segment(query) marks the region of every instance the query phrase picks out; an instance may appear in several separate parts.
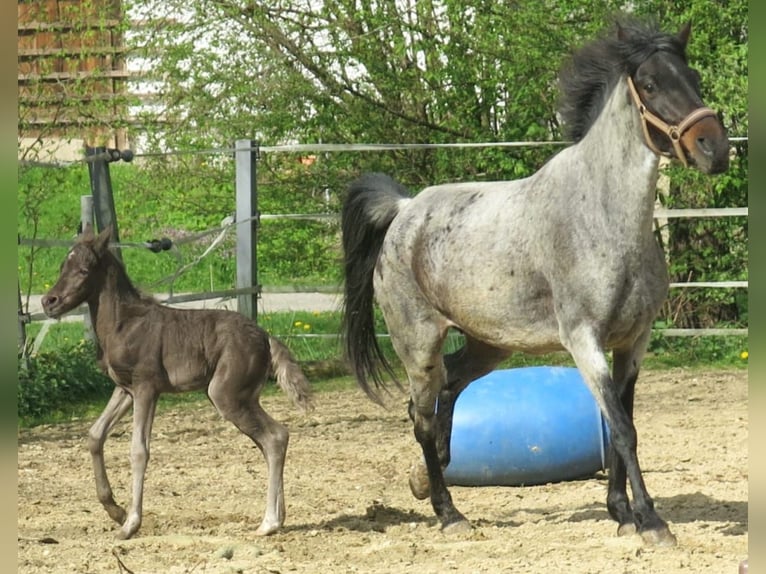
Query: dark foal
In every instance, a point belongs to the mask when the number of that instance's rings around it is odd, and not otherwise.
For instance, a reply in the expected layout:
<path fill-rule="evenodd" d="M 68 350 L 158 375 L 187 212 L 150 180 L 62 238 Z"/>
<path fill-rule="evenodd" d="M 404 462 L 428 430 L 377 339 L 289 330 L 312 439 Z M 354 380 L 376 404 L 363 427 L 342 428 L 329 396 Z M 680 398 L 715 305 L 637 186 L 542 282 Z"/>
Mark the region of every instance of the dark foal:
<path fill-rule="evenodd" d="M 282 526 L 285 517 L 283 471 L 289 435 L 286 427 L 269 416 L 260 405 L 259 396 L 270 374 L 274 374 L 281 389 L 304 411 L 311 407 L 310 385 L 286 347 L 255 324 L 238 313 L 224 310 L 184 310 L 169 308 L 142 294 L 133 286 L 122 264 L 107 248 L 112 230 L 108 229 L 96 236 L 87 229 L 63 261 L 58 281 L 42 300 L 44 311 L 50 318 L 57 318 L 87 301 L 97 338 L 97 357 L 100 368 L 115 382 L 116 387 L 105 409 L 90 430 L 88 442 L 94 469 L 98 497 L 111 518 L 123 526 L 117 536 L 125 539 L 134 535 L 141 525 L 144 477 L 149 457 L 150 434 L 158 398 L 161 393 L 206 389 L 208 396 L 221 415 L 254 441 L 264 455 L 268 468 L 268 481 L 265 516 L 255 534 L 268 536 Z M 132 503 L 127 512 L 115 502 L 104 464 L 103 447 L 109 432 L 133 404 L 133 429 L 131 450 L 132 480 Z"/>

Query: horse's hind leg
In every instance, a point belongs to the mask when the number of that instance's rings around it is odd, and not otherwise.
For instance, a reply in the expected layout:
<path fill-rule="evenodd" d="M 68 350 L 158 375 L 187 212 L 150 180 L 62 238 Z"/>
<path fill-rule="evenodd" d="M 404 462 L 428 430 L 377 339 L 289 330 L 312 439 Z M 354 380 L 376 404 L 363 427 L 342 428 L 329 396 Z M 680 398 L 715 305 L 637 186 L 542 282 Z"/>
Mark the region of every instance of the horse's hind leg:
<path fill-rule="evenodd" d="M 264 457 L 267 465 L 268 478 L 265 515 L 255 534 L 261 536 L 274 533 L 284 524 L 285 513 L 283 474 L 289 438 L 288 429 L 268 415 L 259 403 L 259 392 L 262 384 L 258 384 L 255 389 L 250 386 L 243 388 L 232 380 L 228 381 L 214 378 L 208 390 L 209 397 L 223 417 L 231 422 L 257 445 Z M 265 372 L 260 378 L 265 379 Z"/>
<path fill-rule="evenodd" d="M 469 525 L 466 519 L 455 507 L 445 483 L 437 446 L 438 430 L 438 422 L 435 413 L 437 396 L 446 382 L 446 371 L 441 354 L 441 347 L 447 331 L 423 316 L 422 311 L 413 308 L 403 309 L 408 304 L 400 302 L 398 310 L 403 311 L 401 315 L 384 310 L 390 333 L 392 343 L 406 370 L 410 386 L 410 415 L 413 421 L 414 434 L 422 449 L 427 471 L 432 506 L 444 529 L 452 531 Z M 406 322 L 406 317 L 420 315 L 420 319 L 413 324 Z"/>
<path fill-rule="evenodd" d="M 633 498 L 632 515 L 638 531 L 647 543 L 664 546 L 676 544 L 676 540 L 666 524 L 654 510 L 654 505 L 645 485 L 637 456 L 637 433 L 630 413 L 623 403 L 629 399 L 625 392 L 631 378 L 637 377 L 638 367 L 644 346 L 638 344 L 625 356 L 618 355 L 617 360 L 621 363 L 624 377 L 619 390 L 609 373 L 609 369 L 603 350 L 589 327 L 582 327 L 571 332 L 562 334 L 562 341 L 571 353 L 583 377 L 597 401 L 610 427 L 614 458 L 622 458 L 622 466 L 612 461 L 611 468 L 615 469 L 615 476 L 610 478 L 608 504 L 611 497 L 610 513 L 615 512 L 618 522 L 628 520 L 630 511 L 626 500 L 621 501 L 625 486 L 623 475 L 630 481 Z M 641 343 L 645 343 L 647 339 L 643 336 Z"/>
<path fill-rule="evenodd" d="M 442 469 L 446 468 L 450 461 L 450 447 L 455 403 L 461 392 L 473 381 L 494 369 L 501 361 L 509 356 L 510 352 L 486 344 L 476 339 L 466 336 L 464 345 L 458 350 L 444 357 L 447 381 L 438 396 L 437 423 L 437 449 Z M 411 491 L 416 498 L 423 499 L 430 495 L 430 486 L 426 467 L 423 459 L 418 459 L 412 466 L 409 481 Z"/>
<path fill-rule="evenodd" d="M 126 511 L 115 502 L 111 486 L 107 475 L 104 458 L 104 445 L 108 435 L 115 425 L 127 412 L 131 408 L 132 398 L 123 388 L 115 387 L 111 397 L 104 410 L 90 429 L 88 439 L 88 447 L 91 455 L 98 499 L 104 507 L 109 516 L 121 525 L 125 522 Z"/>

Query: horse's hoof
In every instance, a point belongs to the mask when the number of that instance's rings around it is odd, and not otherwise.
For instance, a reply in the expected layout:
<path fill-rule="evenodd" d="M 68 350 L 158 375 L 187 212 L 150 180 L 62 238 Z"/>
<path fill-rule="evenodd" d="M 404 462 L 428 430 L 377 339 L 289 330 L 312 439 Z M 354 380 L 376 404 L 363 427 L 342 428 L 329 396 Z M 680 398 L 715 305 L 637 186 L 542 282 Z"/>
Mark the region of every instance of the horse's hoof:
<path fill-rule="evenodd" d="M 465 519 L 461 519 L 454 522 L 447 524 L 442 527 L 442 532 L 447 535 L 457 535 L 467 533 L 472 531 L 473 527 L 469 521 Z"/>
<path fill-rule="evenodd" d="M 418 460 L 412 466 L 409 477 L 409 483 L 410 489 L 414 497 L 419 500 L 423 500 L 430 497 L 430 483 L 426 465 L 422 460 Z"/>
<path fill-rule="evenodd" d="M 618 527 L 617 533 L 619 537 L 627 536 L 631 536 L 635 534 L 637 530 L 634 522 L 630 522 L 622 524 Z"/>
<path fill-rule="evenodd" d="M 663 527 L 655 529 L 649 529 L 641 531 L 641 536 L 645 544 L 657 547 L 671 547 L 677 545 L 677 540 L 667 527 Z"/>
<path fill-rule="evenodd" d="M 126 540 L 131 538 L 135 532 L 125 531 L 124 529 L 120 529 L 117 533 L 116 535 L 116 539 L 119 540 Z"/>
<path fill-rule="evenodd" d="M 267 536 L 272 534 L 276 532 L 281 528 L 281 524 L 275 523 L 262 523 L 259 527 L 255 532 L 255 536 Z"/>
<path fill-rule="evenodd" d="M 126 511 L 122 508 L 116 505 L 112 506 L 106 507 L 106 511 L 110 518 L 120 525 L 123 525 L 126 519 L 127 515 Z"/>

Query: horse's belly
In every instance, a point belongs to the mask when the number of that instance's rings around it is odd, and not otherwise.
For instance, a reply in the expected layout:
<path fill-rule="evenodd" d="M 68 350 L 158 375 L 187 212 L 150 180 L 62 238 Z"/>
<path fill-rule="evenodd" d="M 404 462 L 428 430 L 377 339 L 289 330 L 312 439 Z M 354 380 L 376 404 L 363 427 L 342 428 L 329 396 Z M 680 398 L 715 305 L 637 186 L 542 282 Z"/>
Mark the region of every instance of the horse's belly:
<path fill-rule="evenodd" d="M 511 290 L 487 291 L 467 301 L 461 298 L 460 292 L 455 294 L 455 300 L 447 304 L 446 312 L 455 326 L 473 337 L 500 348 L 535 353 L 544 353 L 563 349 L 560 342 L 558 322 L 553 311 L 552 299 L 550 293 L 544 285 L 527 285 L 522 287 L 518 286 Z"/>

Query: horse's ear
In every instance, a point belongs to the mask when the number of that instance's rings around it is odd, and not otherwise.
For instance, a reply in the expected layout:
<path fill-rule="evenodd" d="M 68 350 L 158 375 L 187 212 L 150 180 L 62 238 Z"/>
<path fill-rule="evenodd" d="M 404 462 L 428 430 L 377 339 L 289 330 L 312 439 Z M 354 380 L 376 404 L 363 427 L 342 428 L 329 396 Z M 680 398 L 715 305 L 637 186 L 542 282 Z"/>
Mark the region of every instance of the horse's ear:
<path fill-rule="evenodd" d="M 93 247 L 96 253 L 101 254 L 105 253 L 108 248 L 109 242 L 112 237 L 112 226 L 110 225 L 100 232 L 94 241 Z"/>
<path fill-rule="evenodd" d="M 691 31 L 691 21 L 687 21 L 682 27 L 677 36 L 679 40 L 684 47 L 685 48 L 689 39 Z"/>
<path fill-rule="evenodd" d="M 630 36 L 629 32 L 623 27 L 619 21 L 615 21 L 615 23 L 617 34 L 617 39 L 622 42 L 624 42 L 628 40 Z"/>

